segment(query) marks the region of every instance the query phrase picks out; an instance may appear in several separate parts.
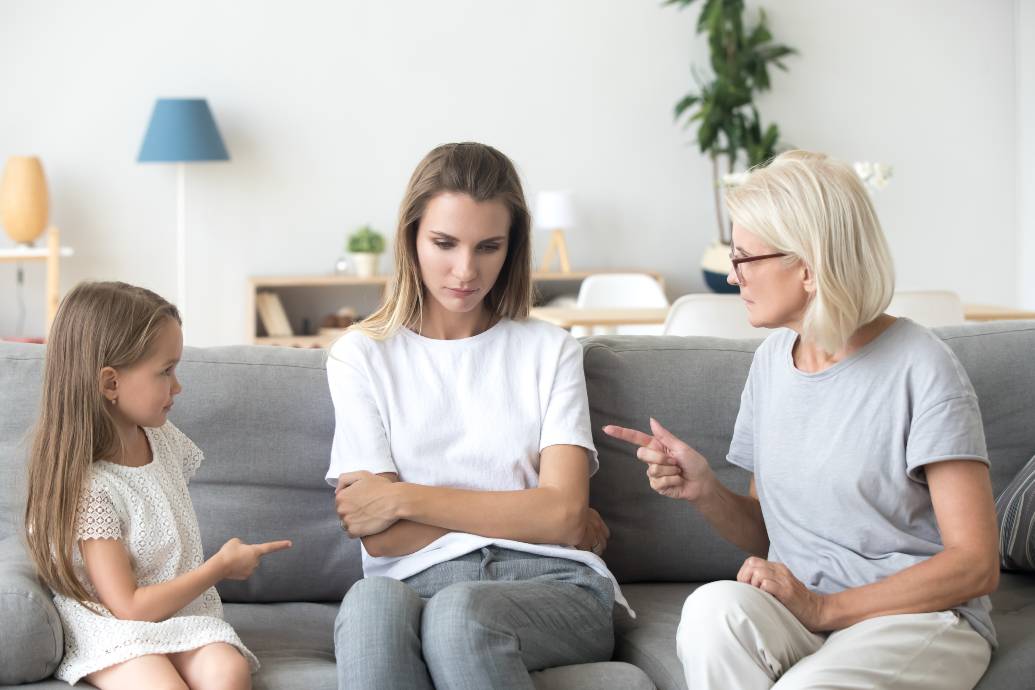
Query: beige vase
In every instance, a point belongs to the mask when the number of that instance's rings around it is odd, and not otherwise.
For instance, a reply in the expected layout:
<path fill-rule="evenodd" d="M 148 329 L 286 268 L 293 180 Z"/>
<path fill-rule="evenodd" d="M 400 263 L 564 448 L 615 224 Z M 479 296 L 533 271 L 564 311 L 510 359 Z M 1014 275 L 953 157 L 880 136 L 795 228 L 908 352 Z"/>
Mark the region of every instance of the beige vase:
<path fill-rule="evenodd" d="M 353 253 L 352 256 L 355 265 L 356 275 L 360 277 L 372 277 L 378 275 L 380 254 L 374 253 L 360 252 L 362 253 Z"/>
<path fill-rule="evenodd" d="M 42 165 L 37 157 L 12 156 L 7 161 L 0 187 L 0 219 L 7 234 L 17 243 L 30 244 L 42 234 L 47 224 L 48 210 L 48 193 Z"/>

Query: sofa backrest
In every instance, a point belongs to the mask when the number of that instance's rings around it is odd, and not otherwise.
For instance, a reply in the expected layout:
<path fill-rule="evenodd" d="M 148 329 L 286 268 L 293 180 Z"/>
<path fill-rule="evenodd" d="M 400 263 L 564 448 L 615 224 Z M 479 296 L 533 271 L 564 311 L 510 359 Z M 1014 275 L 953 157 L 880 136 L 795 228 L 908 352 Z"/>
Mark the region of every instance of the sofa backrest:
<path fill-rule="evenodd" d="M 361 574 L 359 544 L 343 534 L 334 515 L 332 490 L 324 481 L 335 420 L 321 351 L 240 346 L 186 350 L 178 372 L 184 387 L 170 419 L 202 448 L 207 458 L 190 486 L 207 556 L 233 535 L 248 541 L 293 538 L 295 548 L 268 557 L 249 581 L 220 583 L 219 590 L 226 601 L 337 601 Z M 641 464 L 626 447 L 601 434 L 600 427 L 611 422 L 645 430 L 651 414 L 707 456 L 722 480 L 737 491 L 746 491 L 748 475 L 723 461 L 756 341 L 735 341 L 696 337 L 604 336 L 585 340 L 585 364 L 595 439 L 602 467 L 591 483 L 591 500 L 613 532 L 605 558 L 620 581 L 695 581 L 734 576 L 744 555 L 714 535 L 688 505 L 655 495 L 648 487 Z M 991 458 L 994 488 L 1001 490 L 1035 450 L 1035 322 L 956 326 L 938 330 L 969 371 L 980 400 Z M 44 347 L 0 342 L 0 539 L 20 529 L 24 506 L 25 456 L 38 407 Z"/>
<path fill-rule="evenodd" d="M 350 540 L 341 529 L 334 513 L 333 490 L 324 482 L 335 418 L 328 390 L 322 351 L 239 346 L 201 349 L 186 348 L 177 372 L 184 389 L 169 418 L 203 450 L 206 459 L 189 487 L 199 521 L 206 556 L 215 552 L 228 539 L 235 536 L 251 543 L 290 537 L 294 548 L 267 557 L 252 577 L 244 581 L 224 581 L 217 586 L 225 601 L 337 601 L 362 574 L 358 541 Z M 0 343 L 0 538 L 20 528 L 24 506 L 25 454 L 30 441 L 27 435 L 37 415 L 44 347 Z"/>
<path fill-rule="evenodd" d="M 611 423 L 647 431 L 650 415 L 704 454 L 725 485 L 743 494 L 748 489 L 748 473 L 724 461 L 755 346 L 762 342 L 699 337 L 633 337 L 607 336 L 584 340 L 585 366 L 595 442 L 602 466 L 591 483 L 591 502 L 612 530 L 605 558 L 620 582 L 655 581 L 697 581 L 734 577 L 746 555 L 718 537 L 688 504 L 659 496 L 649 488 L 642 463 L 635 458 L 630 447 L 603 434 L 600 427 Z M 979 399 L 990 457 L 993 489 L 996 496 L 1035 452 L 1035 322 L 1004 322 L 946 327 L 935 330 L 957 355 L 969 374 Z"/>

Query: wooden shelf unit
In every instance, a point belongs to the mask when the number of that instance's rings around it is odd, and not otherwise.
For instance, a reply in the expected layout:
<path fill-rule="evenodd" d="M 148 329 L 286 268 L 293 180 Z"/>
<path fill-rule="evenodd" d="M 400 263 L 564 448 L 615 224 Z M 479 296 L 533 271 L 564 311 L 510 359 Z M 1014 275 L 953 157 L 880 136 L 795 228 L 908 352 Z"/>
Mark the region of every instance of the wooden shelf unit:
<path fill-rule="evenodd" d="M 60 258 L 74 256 L 74 249 L 60 246 L 60 235 L 56 226 L 51 226 L 46 230 L 47 242 L 46 247 L 28 247 L 22 245 L 7 249 L 0 249 L 0 263 L 46 262 L 45 302 L 46 306 L 45 334 L 49 333 L 49 329 L 60 303 Z"/>
<path fill-rule="evenodd" d="M 285 336 L 271 336 L 266 334 L 257 311 L 256 296 L 259 292 L 274 292 L 280 297 L 295 333 L 302 333 L 302 321 L 308 321 L 310 331 L 317 331 L 324 316 L 344 306 L 356 306 L 358 317 L 366 316 L 387 297 L 393 276 L 382 275 L 365 278 L 354 276 L 322 275 L 252 277 L 249 281 L 248 295 L 249 325 L 249 342 L 260 345 L 307 347 L 327 347 L 340 333 L 313 333 Z M 650 274 L 664 287 L 664 278 L 658 272 L 615 269 L 562 272 L 533 272 L 533 279 L 538 304 L 561 294 L 576 294 L 583 279 L 596 274 L 636 272 Z"/>

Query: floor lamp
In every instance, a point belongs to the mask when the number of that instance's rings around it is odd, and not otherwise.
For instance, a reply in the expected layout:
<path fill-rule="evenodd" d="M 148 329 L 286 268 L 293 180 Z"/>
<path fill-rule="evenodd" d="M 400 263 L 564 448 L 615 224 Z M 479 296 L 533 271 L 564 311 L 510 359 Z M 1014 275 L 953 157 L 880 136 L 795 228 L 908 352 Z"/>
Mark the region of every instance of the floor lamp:
<path fill-rule="evenodd" d="M 187 309 L 186 266 L 186 162 L 227 161 L 229 157 L 206 99 L 157 99 L 138 158 L 138 162 L 150 162 L 177 163 L 177 295 L 176 304 L 182 315 Z"/>

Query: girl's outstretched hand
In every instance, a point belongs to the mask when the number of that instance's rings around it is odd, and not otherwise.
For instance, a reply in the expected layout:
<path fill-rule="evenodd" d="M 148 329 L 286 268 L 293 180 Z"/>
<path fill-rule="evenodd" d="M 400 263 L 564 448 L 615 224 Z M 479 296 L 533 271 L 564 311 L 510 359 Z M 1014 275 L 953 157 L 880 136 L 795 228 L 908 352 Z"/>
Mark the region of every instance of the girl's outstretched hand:
<path fill-rule="evenodd" d="M 716 480 L 714 474 L 703 456 L 663 427 L 657 420 L 651 418 L 650 423 L 653 435 L 614 425 L 603 426 L 604 433 L 637 446 L 636 456 L 647 465 L 647 475 L 651 488 L 660 494 L 672 498 L 694 501 L 707 493 Z"/>
<path fill-rule="evenodd" d="M 226 542 L 215 556 L 221 563 L 224 579 L 239 580 L 247 579 L 257 567 L 261 558 L 266 555 L 292 547 L 291 540 L 285 540 L 254 544 L 247 544 L 235 537 Z"/>

